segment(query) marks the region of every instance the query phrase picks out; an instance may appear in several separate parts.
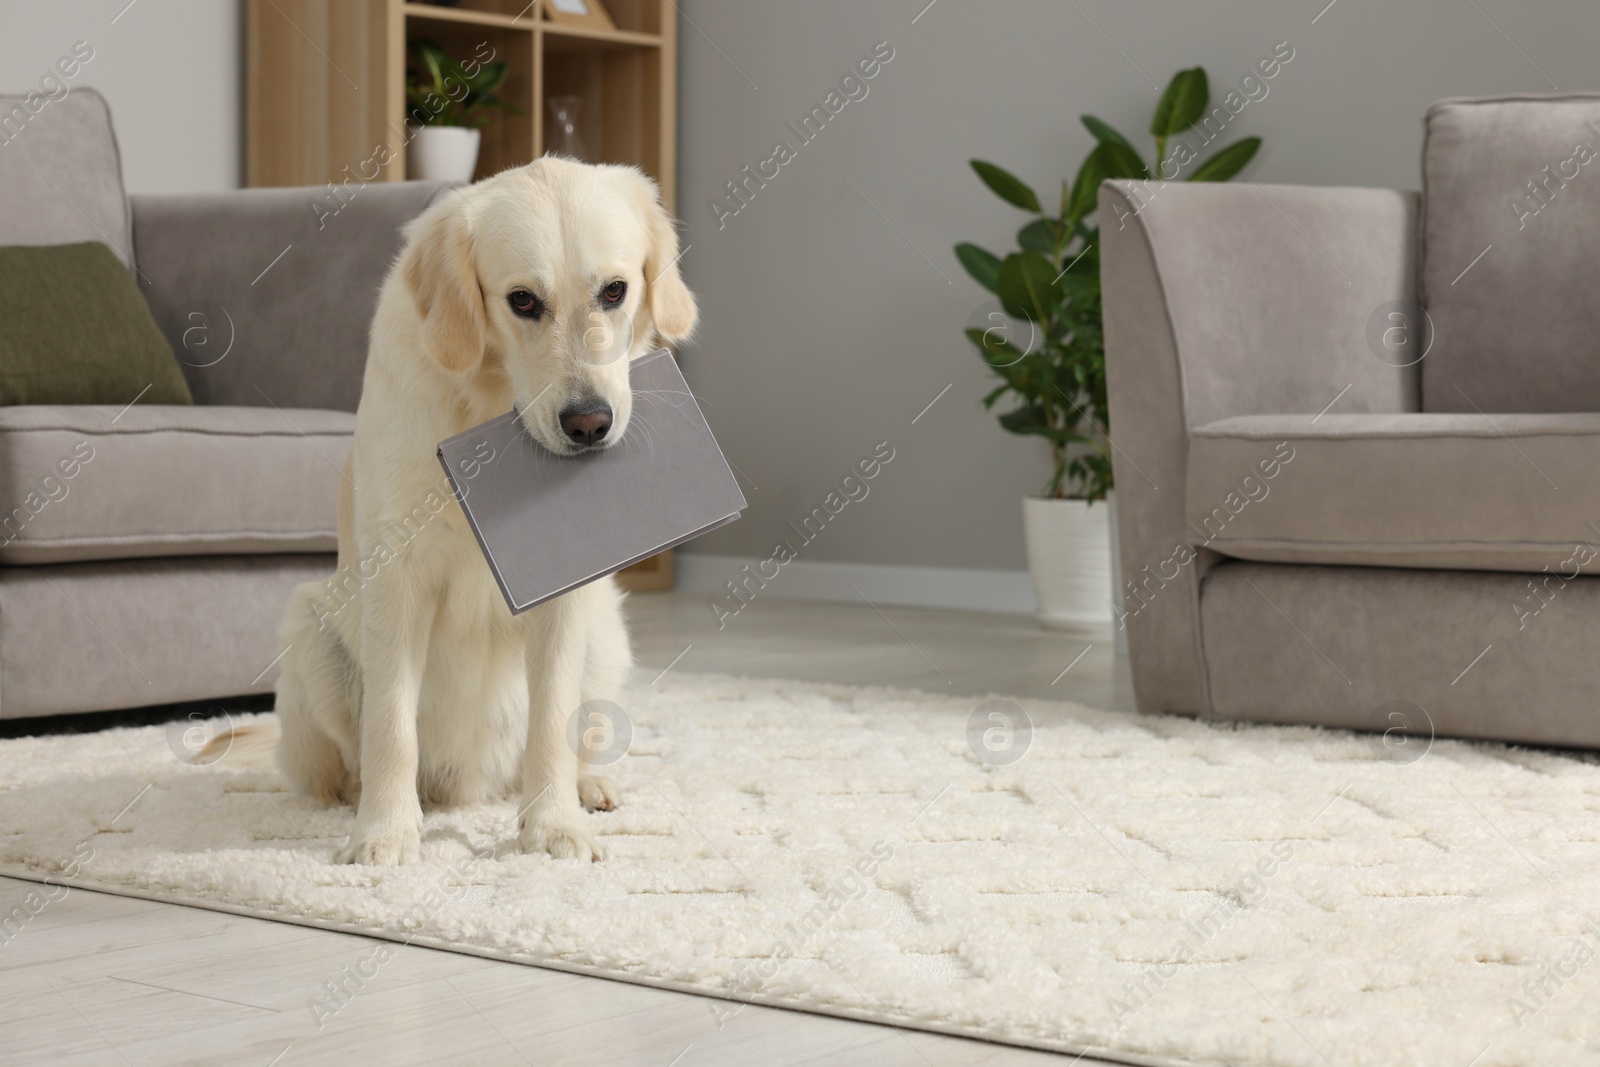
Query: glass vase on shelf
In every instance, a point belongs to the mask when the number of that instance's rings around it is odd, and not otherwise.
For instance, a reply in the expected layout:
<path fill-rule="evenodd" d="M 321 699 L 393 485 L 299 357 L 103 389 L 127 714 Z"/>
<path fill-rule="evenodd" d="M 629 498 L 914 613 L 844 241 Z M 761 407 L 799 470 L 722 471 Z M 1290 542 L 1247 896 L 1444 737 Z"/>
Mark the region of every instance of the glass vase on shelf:
<path fill-rule="evenodd" d="M 578 131 L 582 110 L 582 98 L 575 95 L 554 96 L 548 101 L 553 120 L 546 148 L 547 152 L 582 160 L 587 158 L 586 148 Z"/>

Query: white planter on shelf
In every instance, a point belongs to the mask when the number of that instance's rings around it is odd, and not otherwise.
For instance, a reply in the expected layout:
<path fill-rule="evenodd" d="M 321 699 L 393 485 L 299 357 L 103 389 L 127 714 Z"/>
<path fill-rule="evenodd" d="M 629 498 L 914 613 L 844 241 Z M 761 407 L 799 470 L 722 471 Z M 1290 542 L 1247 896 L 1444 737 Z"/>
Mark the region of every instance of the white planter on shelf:
<path fill-rule="evenodd" d="M 416 130 L 407 147 L 407 177 L 414 180 L 440 180 L 460 185 L 470 183 L 475 172 L 481 140 L 481 132 L 474 128 L 451 126 L 425 126 Z"/>
<path fill-rule="evenodd" d="M 1113 575 L 1113 499 L 1092 503 L 1081 500 L 1026 497 L 1023 502 L 1026 551 L 1037 600 L 1037 616 L 1042 626 L 1053 630 L 1103 626 L 1113 621 L 1112 602 L 1118 590 Z"/>

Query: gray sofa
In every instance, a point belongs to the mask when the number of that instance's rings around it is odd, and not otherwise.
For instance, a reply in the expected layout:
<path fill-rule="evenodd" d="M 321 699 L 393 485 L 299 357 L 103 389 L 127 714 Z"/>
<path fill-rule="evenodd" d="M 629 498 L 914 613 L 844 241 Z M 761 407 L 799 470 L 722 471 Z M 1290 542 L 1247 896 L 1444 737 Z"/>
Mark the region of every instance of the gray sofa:
<path fill-rule="evenodd" d="M 1600 95 L 1574 94 L 1443 101 L 1427 112 L 1422 192 L 1251 185 L 1108 183 L 1100 192 L 1105 329 L 1125 615 L 1139 707 L 1233 719 L 1385 729 L 1394 726 L 1437 734 L 1578 746 L 1600 745 L 1595 644 L 1600 628 L 1600 362 L 1600 293 L 1594 285 L 1600 224 Z"/>
<path fill-rule="evenodd" d="M 103 241 L 128 263 L 182 366 L 196 406 L 150 406 L 128 399 L 108 406 L 19 406 L 0 409 L 0 719 L 123 708 L 271 691 L 276 678 L 278 616 L 293 584 L 330 575 L 334 567 L 336 486 L 350 441 L 377 288 L 400 245 L 399 228 L 439 193 L 439 185 L 420 183 L 248 191 L 201 195 L 125 197 L 108 108 L 93 90 L 76 89 L 9 128 L 0 151 L 0 246 Z M 70 455 L 80 460 L 71 479 L 59 477 L 57 462 Z M 0 98 L 0 114 L 15 114 L 18 98 Z"/>

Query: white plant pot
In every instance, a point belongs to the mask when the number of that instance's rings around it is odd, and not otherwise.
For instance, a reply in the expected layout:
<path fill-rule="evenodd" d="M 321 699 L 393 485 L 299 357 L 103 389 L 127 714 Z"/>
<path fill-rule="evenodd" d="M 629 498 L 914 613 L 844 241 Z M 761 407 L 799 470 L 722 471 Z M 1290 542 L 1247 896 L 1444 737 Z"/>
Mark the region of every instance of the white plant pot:
<path fill-rule="evenodd" d="M 425 126 L 416 130 L 407 147 L 407 177 L 414 180 L 440 180 L 456 184 L 469 184 L 475 171 L 481 140 L 481 132 L 473 128 L 449 126 Z"/>
<path fill-rule="evenodd" d="M 1026 551 L 1037 600 L 1037 616 L 1042 626 L 1055 630 L 1103 626 L 1113 621 L 1111 602 L 1117 591 L 1112 572 L 1112 499 L 1091 504 L 1082 500 L 1028 497 L 1023 500 Z"/>

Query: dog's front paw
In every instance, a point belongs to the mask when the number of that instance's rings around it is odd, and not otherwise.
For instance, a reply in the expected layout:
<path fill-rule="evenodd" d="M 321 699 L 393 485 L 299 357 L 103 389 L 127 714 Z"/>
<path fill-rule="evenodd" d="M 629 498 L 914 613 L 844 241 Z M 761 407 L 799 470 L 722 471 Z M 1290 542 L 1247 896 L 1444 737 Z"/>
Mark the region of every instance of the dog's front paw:
<path fill-rule="evenodd" d="M 524 852 L 531 853 L 543 852 L 557 859 L 573 859 L 597 861 L 602 858 L 601 850 L 593 838 L 575 820 L 537 819 L 530 817 L 525 822 L 520 832 L 520 843 Z"/>
<path fill-rule="evenodd" d="M 580 802 L 587 812 L 615 810 L 619 803 L 618 793 L 612 780 L 603 776 L 583 776 L 578 779 L 578 793 Z"/>
<path fill-rule="evenodd" d="M 420 855 L 420 827 L 416 825 L 400 828 L 365 830 L 358 825 L 352 833 L 349 842 L 336 854 L 336 863 L 381 866 L 394 866 L 418 862 Z"/>

